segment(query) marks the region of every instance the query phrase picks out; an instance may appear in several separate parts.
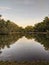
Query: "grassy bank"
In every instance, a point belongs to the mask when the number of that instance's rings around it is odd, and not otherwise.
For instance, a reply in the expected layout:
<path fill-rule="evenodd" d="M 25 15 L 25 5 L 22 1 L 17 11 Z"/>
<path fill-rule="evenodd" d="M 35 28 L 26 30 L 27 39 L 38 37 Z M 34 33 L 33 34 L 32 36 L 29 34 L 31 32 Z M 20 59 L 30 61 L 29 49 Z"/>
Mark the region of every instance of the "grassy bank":
<path fill-rule="evenodd" d="M 5 61 L 7 62 L 0 61 L 0 65 L 49 65 L 49 62 L 44 61 L 40 61 L 34 62 L 36 61 L 30 62 L 25 61 L 21 62 L 11 62 Z"/>

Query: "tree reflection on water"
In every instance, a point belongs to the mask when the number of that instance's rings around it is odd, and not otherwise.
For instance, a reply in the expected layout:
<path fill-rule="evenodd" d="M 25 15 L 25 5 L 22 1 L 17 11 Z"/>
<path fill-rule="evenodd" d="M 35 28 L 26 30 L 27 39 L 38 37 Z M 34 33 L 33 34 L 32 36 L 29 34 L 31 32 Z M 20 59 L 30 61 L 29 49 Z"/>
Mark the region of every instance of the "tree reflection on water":
<path fill-rule="evenodd" d="M 17 41 L 24 36 L 29 40 L 30 39 L 35 39 L 35 41 L 40 43 L 41 44 L 45 47 L 45 50 L 49 50 L 49 35 L 47 34 L 31 34 L 27 33 L 29 34 L 19 34 L 7 35 L 0 35 L 0 55 L 2 53 L 1 49 L 4 49 L 6 45 L 7 48 L 10 48 L 10 45 L 15 43 Z"/>

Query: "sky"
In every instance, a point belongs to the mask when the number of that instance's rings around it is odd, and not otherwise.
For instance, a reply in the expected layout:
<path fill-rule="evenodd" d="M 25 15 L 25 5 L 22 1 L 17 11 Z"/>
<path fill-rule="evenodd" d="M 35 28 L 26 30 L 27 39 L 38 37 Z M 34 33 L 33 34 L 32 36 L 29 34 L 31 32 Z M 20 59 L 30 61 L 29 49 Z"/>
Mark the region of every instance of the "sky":
<path fill-rule="evenodd" d="M 33 25 L 37 23 L 42 21 L 43 20 L 45 16 L 49 16 L 49 0 L 0 0 L 0 14 L 2 15 L 2 19 L 3 17 L 6 21 L 8 19 L 14 22 L 20 26 L 23 26 L 24 27 L 28 25 Z"/>

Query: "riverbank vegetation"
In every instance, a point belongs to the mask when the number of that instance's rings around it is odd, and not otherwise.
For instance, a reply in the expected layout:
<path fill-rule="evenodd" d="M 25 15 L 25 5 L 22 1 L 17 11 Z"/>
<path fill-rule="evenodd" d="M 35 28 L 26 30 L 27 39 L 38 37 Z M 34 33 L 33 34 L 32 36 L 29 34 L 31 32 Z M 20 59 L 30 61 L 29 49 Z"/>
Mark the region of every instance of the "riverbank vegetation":
<path fill-rule="evenodd" d="M 22 34 L 27 33 L 31 33 L 29 34 L 34 33 L 44 33 L 42 32 L 46 33 L 44 34 L 49 33 L 49 18 L 47 17 L 44 18 L 43 22 L 38 23 L 33 26 L 26 26 L 25 28 L 21 27 L 14 23 L 9 20 L 7 20 L 7 21 L 1 18 L 1 15 L 0 18 L 0 34 L 9 34 L 22 33 Z"/>
<path fill-rule="evenodd" d="M 43 22 L 35 24 L 34 28 L 34 32 L 49 32 L 49 18 L 47 17 L 45 17 L 43 21 Z"/>
<path fill-rule="evenodd" d="M 43 61 L 31 61 L 33 62 L 29 61 L 31 62 L 26 61 L 18 62 L 7 62 L 9 61 L 4 62 L 0 61 L 0 65 L 49 65 L 49 62 Z"/>
<path fill-rule="evenodd" d="M 17 41 L 24 36 L 28 39 L 33 39 L 33 37 L 36 41 L 41 43 L 45 48 L 45 50 L 49 50 L 49 18 L 47 17 L 45 17 L 43 21 L 34 25 L 35 26 L 26 26 L 25 28 L 21 27 L 14 23 L 9 20 L 7 20 L 7 21 L 1 18 L 1 15 L 0 18 L 0 50 L 3 49 L 5 48 L 3 47 L 7 46 L 9 49 L 10 47 L 10 45 L 15 42 Z M 0 61 L 0 65 L 49 65 L 49 62 L 43 61 L 45 62 L 41 61 L 43 62 L 40 61 L 36 62 L 38 61 L 28 62 L 30 61 L 26 62 L 28 61 L 22 62 L 24 61 L 20 62 L 9 62 L 7 61 L 3 62 L 5 61 Z M 1 50 L 0 52 L 1 55 L 2 52 Z M 38 33 L 43 33 L 41 34 Z M 34 35 L 34 33 L 35 33 L 35 34 Z M 36 35 L 36 33 L 37 33 L 37 34 Z"/>
<path fill-rule="evenodd" d="M 9 20 L 5 21 L 5 20 L 0 18 L 0 34 L 12 34 L 21 32 L 22 34 L 23 28 L 18 26 L 18 25 L 14 23 Z"/>
<path fill-rule="evenodd" d="M 23 31 L 23 29 L 24 28 L 20 27 L 14 23 L 9 20 L 5 21 L 6 20 L 2 19 L 0 21 L 0 34 L 9 34 L 18 32 L 18 33 Z"/>
<path fill-rule="evenodd" d="M 29 26 L 25 27 L 25 32 L 36 33 L 43 33 L 44 34 L 49 33 L 49 18 L 47 17 L 45 17 L 43 21 L 34 25 L 35 26 Z"/>

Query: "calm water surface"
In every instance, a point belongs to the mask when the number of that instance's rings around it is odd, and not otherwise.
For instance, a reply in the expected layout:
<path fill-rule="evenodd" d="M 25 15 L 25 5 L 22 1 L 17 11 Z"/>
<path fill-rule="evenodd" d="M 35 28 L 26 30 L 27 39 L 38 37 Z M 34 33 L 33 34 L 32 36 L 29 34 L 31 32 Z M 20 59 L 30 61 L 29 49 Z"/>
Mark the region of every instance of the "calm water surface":
<path fill-rule="evenodd" d="M 44 46 L 44 45 L 36 41 L 35 41 L 35 39 L 33 38 L 32 39 L 28 39 L 25 36 L 21 37 L 19 40 L 16 41 L 10 41 L 10 44 L 8 44 L 9 43 L 9 41 L 8 41 L 8 43 L 7 43 L 7 40 L 12 40 L 13 38 L 12 39 L 9 37 L 9 38 L 6 38 L 6 37 L 3 38 L 2 36 L 2 40 L 4 39 L 4 41 L 2 41 L 0 40 L 1 42 L 0 43 L 3 43 L 3 45 L 2 44 L 0 45 L 0 61 L 2 60 L 2 61 L 26 61 L 27 60 L 27 61 L 33 61 L 33 60 L 46 60 L 46 61 L 49 61 L 49 49 L 46 49 Z M 8 45 L 5 45 L 5 44 L 8 44 Z M 10 38 L 10 39 L 9 38 Z M 4 43 L 3 42 L 4 42 Z M 43 42 L 44 43 L 44 42 Z M 49 47 L 48 48 L 49 48 Z"/>

